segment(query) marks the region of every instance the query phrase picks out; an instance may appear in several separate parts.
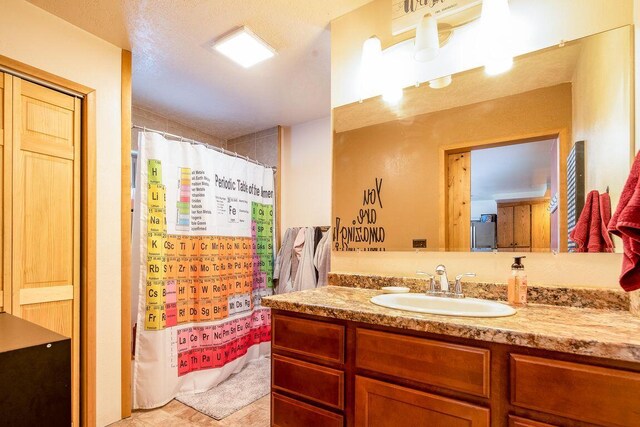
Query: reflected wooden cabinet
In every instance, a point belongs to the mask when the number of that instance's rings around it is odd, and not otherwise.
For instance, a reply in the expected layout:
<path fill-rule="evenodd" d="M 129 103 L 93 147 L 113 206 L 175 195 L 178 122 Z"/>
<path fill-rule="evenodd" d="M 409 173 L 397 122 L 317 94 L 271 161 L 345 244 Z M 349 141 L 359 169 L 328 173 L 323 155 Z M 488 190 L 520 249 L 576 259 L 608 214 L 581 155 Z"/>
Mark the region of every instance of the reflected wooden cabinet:
<path fill-rule="evenodd" d="M 547 209 L 548 201 L 523 201 L 515 203 L 498 203 L 497 220 L 497 241 L 498 251 L 505 252 L 512 252 L 549 251 L 551 235 L 550 215 Z"/>
<path fill-rule="evenodd" d="M 0 264 L 2 283 L 0 290 L 0 309 L 71 339 L 72 362 L 73 420 L 79 420 L 79 394 L 80 278 L 80 143 L 81 103 L 79 99 L 7 74 L 0 73 L 0 114 L 2 118 L 0 131 L 1 203 L 0 216 L 2 235 Z"/>

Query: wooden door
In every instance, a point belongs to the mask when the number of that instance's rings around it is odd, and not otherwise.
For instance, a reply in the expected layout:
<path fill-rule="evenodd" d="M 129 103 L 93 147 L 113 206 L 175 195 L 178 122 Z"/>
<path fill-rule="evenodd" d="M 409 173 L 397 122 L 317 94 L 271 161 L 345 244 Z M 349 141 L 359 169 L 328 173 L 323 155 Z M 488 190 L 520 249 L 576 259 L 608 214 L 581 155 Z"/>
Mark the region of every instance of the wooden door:
<path fill-rule="evenodd" d="M 1 205 L 0 210 L 0 312 L 5 311 L 11 313 L 11 251 L 11 188 L 11 152 L 12 130 L 12 81 L 13 77 L 7 74 L 0 73 L 0 201 Z"/>
<path fill-rule="evenodd" d="M 452 251 L 470 251 L 471 247 L 471 208 L 470 204 L 471 190 L 471 159 L 470 152 L 451 154 L 447 156 L 447 250 Z"/>
<path fill-rule="evenodd" d="M 72 377 L 73 419 L 79 425 L 79 358 L 80 240 L 80 99 L 13 77 L 13 282 L 13 314 L 61 334 L 72 338 Z"/>
<path fill-rule="evenodd" d="M 515 250 L 530 250 L 531 244 L 531 205 L 527 204 L 515 205 L 513 211 L 513 240 Z"/>
<path fill-rule="evenodd" d="M 489 409 L 463 402 L 363 377 L 356 376 L 355 407 L 355 427 L 402 427 L 406 426 L 479 427 L 489 426 Z"/>
<path fill-rule="evenodd" d="M 531 247 L 533 252 L 549 252 L 551 249 L 551 222 L 550 213 L 547 208 L 548 202 L 536 203 L 531 205 Z"/>
<path fill-rule="evenodd" d="M 498 207 L 497 214 L 497 245 L 499 250 L 507 250 L 511 251 L 513 249 L 514 225 L 513 221 L 514 215 L 514 209 L 511 205 L 506 207 Z"/>

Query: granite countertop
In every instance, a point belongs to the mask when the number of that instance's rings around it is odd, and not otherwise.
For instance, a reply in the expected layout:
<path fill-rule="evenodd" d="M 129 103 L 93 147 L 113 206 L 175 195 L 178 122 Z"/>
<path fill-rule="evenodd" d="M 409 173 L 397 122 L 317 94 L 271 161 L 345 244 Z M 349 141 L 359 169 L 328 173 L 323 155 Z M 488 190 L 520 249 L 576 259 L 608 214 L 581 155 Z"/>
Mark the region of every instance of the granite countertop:
<path fill-rule="evenodd" d="M 518 310 L 514 316 L 498 318 L 470 318 L 424 314 L 386 308 L 371 303 L 369 298 L 382 293 L 378 290 L 330 286 L 310 290 L 262 298 L 262 305 L 275 309 L 332 318 L 472 339 L 618 360 L 640 362 L 640 319 L 629 312 L 531 304 Z"/>

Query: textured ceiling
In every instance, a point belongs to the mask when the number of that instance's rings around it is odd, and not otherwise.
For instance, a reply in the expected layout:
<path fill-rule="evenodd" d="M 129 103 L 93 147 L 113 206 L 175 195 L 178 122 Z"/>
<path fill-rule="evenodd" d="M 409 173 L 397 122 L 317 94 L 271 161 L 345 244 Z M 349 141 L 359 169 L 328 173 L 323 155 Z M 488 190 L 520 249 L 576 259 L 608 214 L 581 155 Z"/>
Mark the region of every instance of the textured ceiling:
<path fill-rule="evenodd" d="M 316 1 L 282 0 L 258 1 L 217 0 L 30 0 L 30 2 L 99 37 L 133 52 L 133 101 L 135 105 L 170 117 L 175 120 L 223 138 L 231 138 L 277 125 L 290 125 L 328 115 L 330 111 L 330 38 L 328 25 L 331 20 L 365 4 L 371 0 L 328 0 Z M 276 57 L 248 69 L 244 69 L 209 49 L 210 43 L 219 36 L 240 25 L 247 25 L 278 51 Z"/>

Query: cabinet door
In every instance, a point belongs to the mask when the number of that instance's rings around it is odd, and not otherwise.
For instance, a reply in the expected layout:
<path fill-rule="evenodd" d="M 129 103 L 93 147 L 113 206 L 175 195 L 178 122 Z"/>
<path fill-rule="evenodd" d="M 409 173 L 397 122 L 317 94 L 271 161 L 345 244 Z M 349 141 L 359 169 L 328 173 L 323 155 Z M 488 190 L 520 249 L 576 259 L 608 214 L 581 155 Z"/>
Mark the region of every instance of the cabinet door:
<path fill-rule="evenodd" d="M 13 77 L 13 216 L 13 314 L 72 339 L 72 375 L 73 397 L 79 396 L 79 359 L 80 231 L 80 101 L 74 97 Z M 78 414 L 78 401 L 74 398 L 74 420 Z"/>
<path fill-rule="evenodd" d="M 489 409 L 455 400 L 363 377 L 356 376 L 355 409 L 355 427 L 416 427 L 420 426 L 441 427 L 480 427 L 489 426 Z"/>
<path fill-rule="evenodd" d="M 511 249 L 513 246 L 513 230 L 514 232 L 513 215 L 514 209 L 511 205 L 507 207 L 499 207 L 497 214 L 497 244 L 499 249 Z"/>
<path fill-rule="evenodd" d="M 533 252 L 548 252 L 551 248 L 551 222 L 549 210 L 547 209 L 548 203 L 537 203 L 531 205 L 531 247 Z"/>
<path fill-rule="evenodd" d="M 531 205 L 518 205 L 513 208 L 513 239 L 514 247 L 519 248 L 530 248 L 531 244 Z"/>

